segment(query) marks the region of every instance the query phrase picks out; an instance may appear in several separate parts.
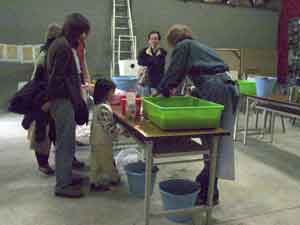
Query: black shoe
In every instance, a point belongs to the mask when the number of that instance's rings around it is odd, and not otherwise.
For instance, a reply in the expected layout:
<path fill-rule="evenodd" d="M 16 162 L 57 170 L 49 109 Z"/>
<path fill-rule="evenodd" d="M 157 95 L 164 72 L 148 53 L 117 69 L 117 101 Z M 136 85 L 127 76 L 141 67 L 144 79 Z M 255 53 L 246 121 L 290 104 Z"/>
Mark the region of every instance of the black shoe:
<path fill-rule="evenodd" d="M 76 141 L 76 145 L 80 147 L 90 146 L 89 145 L 89 144 L 78 141 Z"/>
<path fill-rule="evenodd" d="M 55 195 L 59 197 L 72 198 L 78 198 L 83 197 L 83 192 L 82 194 L 81 187 L 79 186 L 70 185 L 60 190 L 56 190 L 55 193 Z"/>
<path fill-rule="evenodd" d="M 55 171 L 48 165 L 44 165 L 46 166 L 39 166 L 39 171 L 46 175 L 51 176 L 55 174 Z"/>
<path fill-rule="evenodd" d="M 118 181 L 112 181 L 108 184 L 111 186 L 119 186 L 121 183 L 121 179 L 116 180 Z"/>
<path fill-rule="evenodd" d="M 207 205 L 207 199 L 206 195 L 204 198 L 204 195 L 200 192 L 197 197 L 196 203 L 194 203 L 198 206 L 205 205 Z M 213 199 L 213 206 L 215 206 L 219 204 L 219 198 L 218 194 L 214 194 Z"/>
<path fill-rule="evenodd" d="M 84 182 L 84 178 L 80 177 L 73 177 L 72 180 L 72 185 L 82 185 Z"/>
<path fill-rule="evenodd" d="M 94 184 L 92 183 L 90 186 L 90 191 L 97 192 L 105 192 L 110 191 L 110 190 L 109 186 L 104 185 Z"/>
<path fill-rule="evenodd" d="M 72 168 L 75 169 L 84 169 L 85 168 L 85 164 L 84 163 L 79 161 L 74 157 L 72 164 Z"/>
<path fill-rule="evenodd" d="M 72 177 L 72 185 L 82 185 L 87 182 L 88 182 L 89 178 L 84 176 L 76 175 L 78 174 L 73 174 Z"/>

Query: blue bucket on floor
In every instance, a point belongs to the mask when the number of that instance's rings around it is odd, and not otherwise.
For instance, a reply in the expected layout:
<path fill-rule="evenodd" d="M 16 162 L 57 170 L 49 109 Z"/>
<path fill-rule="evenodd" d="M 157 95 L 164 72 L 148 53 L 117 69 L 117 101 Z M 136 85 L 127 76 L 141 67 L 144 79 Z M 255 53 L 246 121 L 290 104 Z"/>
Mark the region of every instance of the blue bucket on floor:
<path fill-rule="evenodd" d="M 160 182 L 159 186 L 162 199 L 164 208 L 167 210 L 172 210 L 179 209 L 190 208 L 194 207 L 196 202 L 197 196 L 200 190 L 199 191 L 199 186 L 194 182 L 189 180 L 179 179 L 175 179 L 173 180 L 168 180 Z M 190 216 L 167 216 L 167 218 L 171 221 L 179 223 L 187 223 L 192 221 L 192 217 Z"/>
<path fill-rule="evenodd" d="M 125 166 L 125 169 L 127 177 L 129 189 L 129 192 L 137 197 L 144 197 L 145 195 L 145 163 L 143 162 L 138 162 L 134 163 L 131 163 Z M 151 195 L 153 192 L 154 186 L 156 179 L 158 170 L 158 166 L 153 166 L 152 170 L 151 185 Z"/>
<path fill-rule="evenodd" d="M 274 90 L 277 80 L 278 79 L 274 77 L 258 76 L 256 78 L 256 95 L 260 97 L 268 97 L 273 95 Z"/>
<path fill-rule="evenodd" d="M 118 89 L 125 91 L 135 91 L 136 89 L 138 78 L 135 76 L 113 76 L 112 79 L 113 81 L 116 85 Z"/>

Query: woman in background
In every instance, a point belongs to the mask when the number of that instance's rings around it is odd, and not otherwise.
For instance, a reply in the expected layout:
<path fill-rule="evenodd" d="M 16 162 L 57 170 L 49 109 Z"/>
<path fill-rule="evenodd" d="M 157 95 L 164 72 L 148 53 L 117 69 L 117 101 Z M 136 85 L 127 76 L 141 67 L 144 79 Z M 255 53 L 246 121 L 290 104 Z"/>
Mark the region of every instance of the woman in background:
<path fill-rule="evenodd" d="M 141 74 L 140 73 L 141 78 L 139 84 L 141 87 L 142 91 L 141 95 L 148 96 L 156 93 L 156 90 L 161 80 L 164 73 L 165 61 L 167 53 L 165 49 L 161 48 L 160 46 L 161 34 L 157 31 L 151 31 L 147 37 L 149 47 L 143 49 L 139 54 L 138 59 L 138 64 L 143 67 Z"/>

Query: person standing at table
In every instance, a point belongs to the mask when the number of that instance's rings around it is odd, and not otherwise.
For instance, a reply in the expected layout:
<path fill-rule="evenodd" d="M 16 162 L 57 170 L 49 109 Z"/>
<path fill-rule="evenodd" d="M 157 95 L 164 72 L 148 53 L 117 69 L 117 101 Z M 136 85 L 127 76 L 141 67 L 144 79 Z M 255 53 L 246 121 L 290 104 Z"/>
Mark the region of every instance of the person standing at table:
<path fill-rule="evenodd" d="M 50 112 L 55 122 L 56 132 L 56 153 L 55 157 L 56 167 L 56 180 L 55 195 L 63 197 L 77 198 L 83 196 L 80 185 L 73 179 L 72 172 L 72 166 L 75 150 L 75 127 L 76 123 L 83 124 L 88 122 L 88 115 L 85 103 L 81 95 L 80 78 L 78 71 L 76 49 L 83 34 L 89 33 L 90 27 L 89 21 L 82 15 L 78 13 L 72 13 L 66 17 L 63 27 L 62 35 L 53 42 L 48 50 L 47 59 L 47 70 L 49 74 L 49 79 L 48 92 L 50 103 Z"/>
<path fill-rule="evenodd" d="M 115 90 L 116 86 L 111 80 L 103 79 L 98 79 L 95 85 L 94 94 L 94 99 L 93 118 L 91 128 L 91 133 L 90 140 L 91 144 L 90 167 L 90 184 L 91 191 L 104 192 L 109 191 L 112 186 L 116 186 L 120 184 L 120 177 L 114 163 L 113 154 L 113 140 L 115 140 L 121 136 L 126 134 L 126 131 L 123 129 L 118 127 L 116 122 L 114 118 L 111 106 L 111 101 L 114 95 Z"/>
<path fill-rule="evenodd" d="M 227 74 L 229 68 L 213 49 L 201 43 L 193 38 L 191 29 L 187 26 L 178 24 L 171 27 L 168 32 L 167 37 L 168 42 L 174 49 L 171 56 L 171 62 L 159 86 L 158 90 L 162 95 L 167 96 L 177 88 L 186 77 L 190 78 L 195 87 L 193 94 L 194 96 L 224 105 L 224 110 L 222 114 L 220 127 L 224 128 L 232 133 L 234 124 L 239 97 L 238 89 L 235 84 Z M 219 200 L 218 178 L 232 180 L 235 178 L 234 162 L 234 151 L 233 136 L 227 136 L 221 137 L 218 150 L 217 169 L 217 176 L 214 189 L 214 194 L 213 198 L 214 204 L 218 204 Z M 205 162 L 204 168 L 196 178 L 196 182 L 200 184 L 201 190 L 198 196 L 197 205 L 205 204 L 207 201 L 209 178 L 209 163 Z"/>
<path fill-rule="evenodd" d="M 167 51 L 160 47 L 161 36 L 158 31 L 152 31 L 147 35 L 148 43 L 148 47 L 143 49 L 139 54 L 138 59 L 138 64 L 143 67 L 139 75 L 140 79 L 139 83 L 141 91 L 141 95 L 147 96 L 151 95 L 155 93 L 158 86 L 164 73 L 165 62 Z"/>

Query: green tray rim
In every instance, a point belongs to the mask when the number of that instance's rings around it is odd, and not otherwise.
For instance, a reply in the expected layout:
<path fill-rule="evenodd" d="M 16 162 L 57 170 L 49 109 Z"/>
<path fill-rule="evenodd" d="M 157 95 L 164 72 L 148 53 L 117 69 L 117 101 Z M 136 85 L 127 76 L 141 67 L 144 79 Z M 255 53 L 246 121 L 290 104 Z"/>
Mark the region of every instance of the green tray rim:
<path fill-rule="evenodd" d="M 142 97 L 142 100 L 147 103 L 159 109 L 164 111 L 168 111 L 176 109 L 176 110 L 193 109 L 213 109 L 224 110 L 224 106 L 220 104 L 205 100 L 205 99 L 198 98 L 190 96 L 173 96 L 170 98 L 190 98 L 202 101 L 210 104 L 212 105 L 206 106 L 202 106 L 194 107 L 196 106 L 180 107 L 163 107 L 156 104 L 148 100 L 158 98 L 168 98 L 166 97 Z"/>

